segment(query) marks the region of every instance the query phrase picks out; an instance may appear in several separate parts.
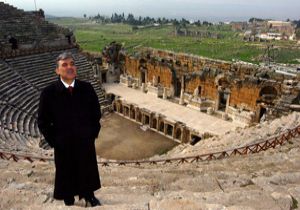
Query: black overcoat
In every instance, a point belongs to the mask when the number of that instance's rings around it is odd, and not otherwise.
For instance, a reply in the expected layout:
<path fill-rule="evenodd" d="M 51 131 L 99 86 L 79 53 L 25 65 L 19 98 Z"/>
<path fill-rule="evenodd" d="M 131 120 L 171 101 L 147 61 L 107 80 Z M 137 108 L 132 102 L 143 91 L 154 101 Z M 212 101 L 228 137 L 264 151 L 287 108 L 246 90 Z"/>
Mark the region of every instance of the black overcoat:
<path fill-rule="evenodd" d="M 38 114 L 38 125 L 41 132 L 50 146 L 54 147 L 54 154 L 56 170 L 55 177 L 54 198 L 59 199 L 63 199 L 68 196 L 83 195 L 86 193 L 93 192 L 101 187 L 98 169 L 94 142 L 97 137 L 100 130 L 100 125 L 99 121 L 101 117 L 100 107 L 97 96 L 91 84 L 86 82 L 82 81 L 76 79 L 72 95 L 68 90 L 59 79 L 59 80 L 45 88 L 41 93 Z"/>

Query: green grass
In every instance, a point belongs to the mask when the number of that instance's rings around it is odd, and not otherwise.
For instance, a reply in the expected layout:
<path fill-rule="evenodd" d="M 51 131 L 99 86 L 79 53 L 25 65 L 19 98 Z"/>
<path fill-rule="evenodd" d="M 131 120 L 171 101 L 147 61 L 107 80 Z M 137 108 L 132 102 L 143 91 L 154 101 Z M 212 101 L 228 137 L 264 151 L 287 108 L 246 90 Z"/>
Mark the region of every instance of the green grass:
<path fill-rule="evenodd" d="M 265 52 L 266 44 L 256 42 L 254 43 L 244 42 L 240 36 L 236 33 L 231 31 L 229 25 L 219 26 L 203 26 L 199 27 L 193 26 L 189 26 L 189 30 L 200 31 L 208 31 L 215 33 L 222 34 L 223 38 L 221 39 L 174 36 L 174 26 L 168 26 L 154 27 L 136 30 L 132 30 L 132 26 L 124 24 L 97 24 L 86 19 L 64 18 L 51 20 L 51 21 L 57 24 L 68 27 L 74 30 L 77 41 L 84 50 L 95 52 L 101 52 L 104 47 L 111 42 L 115 41 L 123 44 L 126 50 L 131 53 L 141 47 L 150 47 L 154 48 L 194 54 L 211 58 L 231 61 L 232 59 L 255 63 L 259 63 L 262 56 Z M 296 42 L 284 41 L 277 41 L 272 43 L 278 47 L 275 52 L 276 62 L 283 63 L 297 63 L 296 59 L 300 58 L 300 48 L 293 48 Z"/>

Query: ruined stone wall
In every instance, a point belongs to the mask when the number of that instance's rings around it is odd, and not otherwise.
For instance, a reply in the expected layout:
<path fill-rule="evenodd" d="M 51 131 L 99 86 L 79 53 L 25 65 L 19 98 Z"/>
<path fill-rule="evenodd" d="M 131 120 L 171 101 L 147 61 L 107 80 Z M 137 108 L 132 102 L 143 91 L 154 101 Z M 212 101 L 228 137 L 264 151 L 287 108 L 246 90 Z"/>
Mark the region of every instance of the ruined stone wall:
<path fill-rule="evenodd" d="M 247 85 L 240 86 L 232 85 L 230 88 L 230 97 L 229 106 L 246 109 L 250 111 L 255 111 L 257 108 L 256 102 L 259 97 L 259 94 L 261 89 L 259 86 Z M 186 82 L 185 87 L 185 92 L 189 94 L 193 94 L 195 89 L 199 87 L 201 87 L 201 92 L 199 92 L 199 97 L 208 99 L 213 101 L 217 99 L 218 95 L 218 89 L 213 78 L 209 78 L 204 80 L 200 80 L 200 79 L 201 78 L 197 77 Z"/>
<path fill-rule="evenodd" d="M 146 64 L 147 71 L 147 75 L 148 81 L 152 82 L 153 84 L 153 79 L 155 76 L 155 80 L 164 87 L 170 88 L 171 87 L 172 79 L 172 74 L 169 67 L 164 65 L 160 65 L 149 63 Z"/>
<path fill-rule="evenodd" d="M 158 90 L 153 87 L 159 85 L 170 89 L 169 98 L 175 97 L 179 98 L 179 104 L 184 104 L 210 113 L 210 110 L 224 112 L 229 115 L 232 119 L 246 123 L 259 122 L 263 115 L 270 116 L 279 116 L 290 111 L 291 106 L 298 109 L 299 99 L 299 79 L 282 74 L 277 73 L 273 70 L 269 68 L 243 62 L 229 62 L 205 58 L 198 56 L 159 50 L 147 49 L 138 54 L 134 57 L 126 57 L 126 72 L 133 77 L 144 80 L 146 84 L 146 92 L 149 85 L 148 90 L 154 92 Z M 156 95 L 161 95 L 158 91 Z M 142 72 L 145 72 L 145 77 Z"/>
<path fill-rule="evenodd" d="M 199 87 L 200 85 L 201 89 L 201 92 L 199 92 L 199 97 L 208 99 L 213 100 L 215 100 L 217 96 L 217 89 L 214 83 L 214 80 L 210 79 L 202 80 L 201 81 L 199 77 L 195 77 L 185 83 L 185 92 L 189 94 L 193 94 L 195 89 Z"/>
<path fill-rule="evenodd" d="M 128 75 L 132 75 L 131 76 L 136 78 L 140 78 L 140 76 L 139 65 L 140 65 L 138 60 L 133 58 L 134 57 L 130 57 L 128 55 L 125 59 L 125 71 Z"/>
<path fill-rule="evenodd" d="M 230 99 L 229 105 L 235 107 L 240 108 L 244 108 L 250 111 L 254 111 L 257 109 L 257 105 L 256 102 L 259 97 L 260 87 L 256 86 L 244 85 L 242 87 L 232 86 L 231 90 Z"/>
<path fill-rule="evenodd" d="M 227 71 L 231 70 L 231 65 L 233 65 L 229 62 L 219 60 L 215 60 L 193 55 L 186 54 L 180 53 L 176 54 L 172 52 L 152 49 L 144 50 L 144 54 L 147 54 L 156 57 L 164 58 L 164 60 L 173 63 L 176 68 L 180 68 L 184 69 L 188 72 L 192 72 L 201 70 L 205 67 L 217 69 L 221 69 L 225 71 Z"/>
<path fill-rule="evenodd" d="M 127 56 L 125 59 L 125 72 L 129 75 L 135 78 L 140 79 L 141 77 L 141 72 L 140 67 L 144 68 L 146 71 L 147 76 L 146 74 L 147 81 L 145 82 L 149 82 L 153 83 L 153 79 L 155 76 L 155 80 L 159 82 L 162 86 L 170 88 L 171 87 L 172 79 L 172 75 L 171 71 L 169 67 L 165 65 L 160 65 L 158 64 L 160 63 L 147 61 L 145 64 L 141 64 L 139 60 L 138 59 L 133 57 Z"/>

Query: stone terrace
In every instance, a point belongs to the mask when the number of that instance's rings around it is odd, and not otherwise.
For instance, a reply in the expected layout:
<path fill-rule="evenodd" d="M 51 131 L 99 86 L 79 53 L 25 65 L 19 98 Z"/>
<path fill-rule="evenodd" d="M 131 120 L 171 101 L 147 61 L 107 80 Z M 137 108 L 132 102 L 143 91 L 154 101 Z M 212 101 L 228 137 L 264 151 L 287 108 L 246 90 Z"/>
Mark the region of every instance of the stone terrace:
<path fill-rule="evenodd" d="M 198 131 L 201 133 L 209 133 L 215 135 L 221 135 L 227 132 L 227 131 L 234 130 L 238 127 L 242 127 L 244 125 L 233 122 L 226 121 L 195 110 L 187 107 L 183 106 L 158 98 L 155 96 L 150 94 L 146 94 L 138 90 L 133 89 L 125 86 L 121 84 L 103 84 L 104 87 L 107 93 L 111 93 L 118 96 L 127 103 L 136 105 L 140 108 L 144 108 L 149 110 L 166 116 L 166 119 L 177 122 L 177 121 L 185 123 L 189 127 Z"/>

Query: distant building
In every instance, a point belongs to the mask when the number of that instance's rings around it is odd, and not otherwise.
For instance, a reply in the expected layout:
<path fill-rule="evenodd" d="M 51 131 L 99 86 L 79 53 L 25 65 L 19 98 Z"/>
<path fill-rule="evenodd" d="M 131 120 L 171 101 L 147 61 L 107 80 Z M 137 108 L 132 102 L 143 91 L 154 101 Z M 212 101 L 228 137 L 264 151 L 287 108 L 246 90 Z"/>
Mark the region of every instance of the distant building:
<path fill-rule="evenodd" d="M 254 41 L 263 40 L 295 40 L 296 37 L 295 32 L 295 27 L 291 22 L 277 21 L 256 21 L 249 23 L 244 31 L 244 40 Z M 231 25 L 236 29 L 240 29 L 238 28 L 242 26 L 238 24 L 233 24 L 235 25 Z"/>
<path fill-rule="evenodd" d="M 248 23 L 246 22 L 231 22 L 230 25 L 231 23 L 231 27 L 233 31 L 243 31 L 247 30 L 248 26 Z"/>
<path fill-rule="evenodd" d="M 282 34 L 280 33 L 260 33 L 262 34 L 258 34 L 255 36 L 261 40 L 282 40 Z"/>
<path fill-rule="evenodd" d="M 295 37 L 295 28 L 291 22 L 277 21 L 268 21 L 267 23 L 269 32 L 277 33 L 281 33 L 282 39 L 288 40 L 286 39 L 294 39 Z"/>

